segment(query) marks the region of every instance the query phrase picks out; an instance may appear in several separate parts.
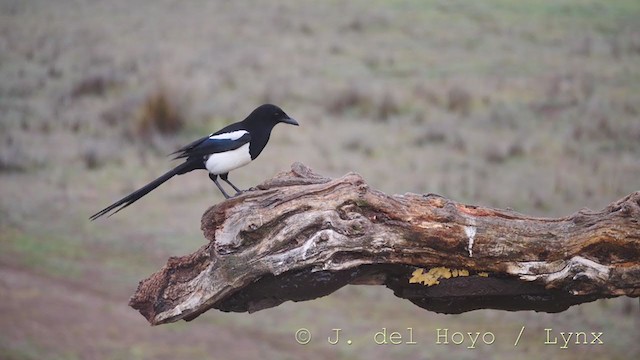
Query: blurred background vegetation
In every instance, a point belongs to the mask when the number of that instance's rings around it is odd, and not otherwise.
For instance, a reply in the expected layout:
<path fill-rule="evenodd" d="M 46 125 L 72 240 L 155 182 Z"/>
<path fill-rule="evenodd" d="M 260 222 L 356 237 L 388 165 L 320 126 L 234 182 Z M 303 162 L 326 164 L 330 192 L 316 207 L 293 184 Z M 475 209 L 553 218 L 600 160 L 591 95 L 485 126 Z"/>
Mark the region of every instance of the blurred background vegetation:
<path fill-rule="evenodd" d="M 325 298 L 303 303 L 290 303 L 250 315 L 211 311 L 195 320 L 152 328 L 126 304 L 138 281 L 162 266 L 168 257 L 190 253 L 205 243 L 200 231 L 200 214 L 223 198 L 204 174 L 190 174 L 171 181 L 132 207 L 109 219 L 88 223 L 89 215 L 162 173 L 172 165 L 165 156 L 179 146 L 243 117 L 262 102 L 276 103 L 302 124 L 299 128 L 275 128 L 270 145 L 256 162 L 233 173 L 233 182 L 246 189 L 300 161 L 324 175 L 336 177 L 351 171 L 359 172 L 374 187 L 388 193 L 436 193 L 463 202 L 499 207 L 542 216 L 564 216 L 584 207 L 599 209 L 640 187 L 640 2 L 634 0 L 446 1 L 196 1 L 0 0 L 0 359 L 62 359 L 385 358 L 593 358 L 622 359 L 640 356 L 638 300 L 626 298 L 595 302 L 558 313 L 479 311 L 453 316 L 433 314 L 398 299 L 382 287 L 349 286 Z M 565 350 L 544 343 L 545 330 L 603 332 L 604 346 L 575 345 Z M 494 332 L 496 339 L 492 346 L 436 345 L 436 328 L 465 332 Z M 376 346 L 372 336 L 384 327 L 397 332 L 412 326 L 415 345 Z M 297 345 L 293 333 L 303 326 L 315 334 L 309 346 Z M 337 327 L 354 343 L 331 346 L 325 341 Z M 527 327 L 518 348 L 512 345 L 523 324 Z"/>

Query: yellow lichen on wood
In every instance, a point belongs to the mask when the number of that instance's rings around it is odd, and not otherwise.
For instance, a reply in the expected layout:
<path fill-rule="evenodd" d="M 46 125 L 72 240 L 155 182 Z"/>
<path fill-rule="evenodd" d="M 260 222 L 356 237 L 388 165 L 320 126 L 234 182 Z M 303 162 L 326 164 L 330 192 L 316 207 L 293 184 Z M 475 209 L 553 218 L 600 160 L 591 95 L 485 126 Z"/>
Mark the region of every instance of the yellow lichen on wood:
<path fill-rule="evenodd" d="M 469 276 L 469 274 L 468 270 L 464 269 L 452 269 L 451 272 L 451 277 L 464 276 Z"/>
<path fill-rule="evenodd" d="M 436 267 L 431 269 L 425 273 L 423 269 L 417 269 L 412 273 L 412 277 L 409 279 L 409 283 L 421 283 L 428 286 L 439 284 L 439 279 L 445 278 L 447 279 L 452 277 L 465 276 L 469 276 L 469 271 L 465 269 L 451 269 L 444 267 Z"/>

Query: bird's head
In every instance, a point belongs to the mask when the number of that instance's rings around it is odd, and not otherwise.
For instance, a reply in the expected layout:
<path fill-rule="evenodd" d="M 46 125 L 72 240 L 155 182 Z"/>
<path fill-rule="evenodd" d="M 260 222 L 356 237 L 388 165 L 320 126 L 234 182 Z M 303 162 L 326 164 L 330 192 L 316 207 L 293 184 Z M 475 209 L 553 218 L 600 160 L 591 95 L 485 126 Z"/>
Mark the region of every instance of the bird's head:
<path fill-rule="evenodd" d="M 257 121 L 263 123 L 267 123 L 273 126 L 279 123 L 283 123 L 298 126 L 298 122 L 294 119 L 290 117 L 279 107 L 275 105 L 271 104 L 264 104 L 255 109 L 247 118 L 247 120 L 252 121 Z"/>

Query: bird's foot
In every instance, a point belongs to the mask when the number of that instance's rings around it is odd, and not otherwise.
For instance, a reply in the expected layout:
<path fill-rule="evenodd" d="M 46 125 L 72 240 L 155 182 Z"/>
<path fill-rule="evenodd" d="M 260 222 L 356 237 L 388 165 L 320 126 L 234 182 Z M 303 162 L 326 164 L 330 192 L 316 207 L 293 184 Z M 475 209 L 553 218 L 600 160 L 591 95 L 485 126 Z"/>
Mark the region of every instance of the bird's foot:
<path fill-rule="evenodd" d="M 237 192 L 232 196 L 235 197 L 236 197 L 246 192 L 245 190 L 237 190 Z"/>

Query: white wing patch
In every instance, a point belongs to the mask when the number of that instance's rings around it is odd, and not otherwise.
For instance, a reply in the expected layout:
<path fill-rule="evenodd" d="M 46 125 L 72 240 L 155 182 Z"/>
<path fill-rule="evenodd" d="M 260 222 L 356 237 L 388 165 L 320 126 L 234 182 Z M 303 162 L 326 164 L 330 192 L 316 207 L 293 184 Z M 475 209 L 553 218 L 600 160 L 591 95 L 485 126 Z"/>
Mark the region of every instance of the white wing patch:
<path fill-rule="evenodd" d="M 248 133 L 246 130 L 240 130 L 236 131 L 214 135 L 213 134 L 209 136 L 209 139 L 216 140 L 236 140 L 240 138 L 244 135 Z"/>

